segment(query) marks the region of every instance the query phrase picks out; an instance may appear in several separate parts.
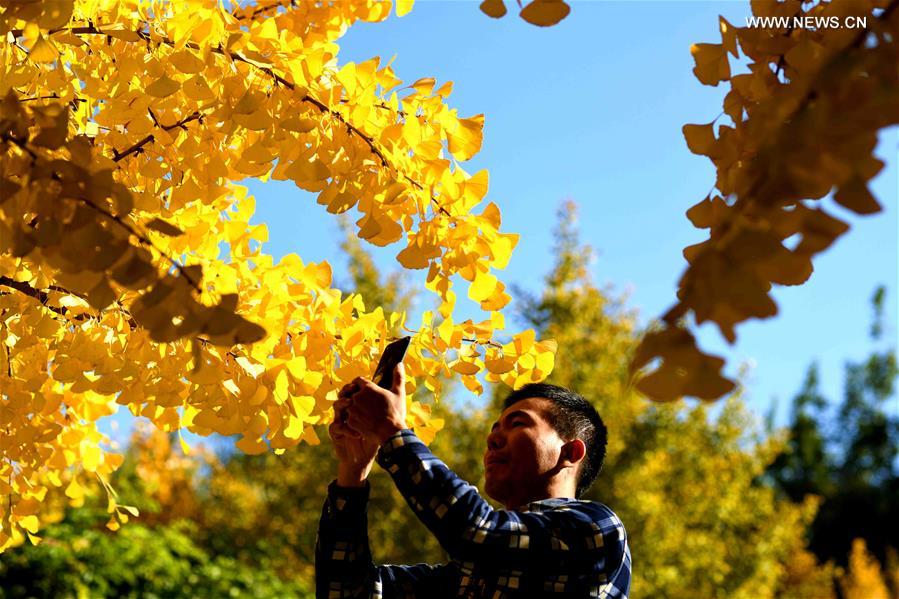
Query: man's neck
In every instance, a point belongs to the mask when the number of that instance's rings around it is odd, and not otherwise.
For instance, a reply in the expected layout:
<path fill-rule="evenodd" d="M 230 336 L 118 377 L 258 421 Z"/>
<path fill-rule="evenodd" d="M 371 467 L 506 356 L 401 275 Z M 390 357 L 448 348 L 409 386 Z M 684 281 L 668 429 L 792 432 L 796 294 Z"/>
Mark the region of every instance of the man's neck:
<path fill-rule="evenodd" d="M 538 493 L 533 493 L 526 496 L 517 498 L 503 502 L 506 510 L 511 511 L 521 511 L 527 504 L 538 501 L 555 498 L 575 498 L 575 489 L 568 485 L 555 485 L 549 489 Z"/>

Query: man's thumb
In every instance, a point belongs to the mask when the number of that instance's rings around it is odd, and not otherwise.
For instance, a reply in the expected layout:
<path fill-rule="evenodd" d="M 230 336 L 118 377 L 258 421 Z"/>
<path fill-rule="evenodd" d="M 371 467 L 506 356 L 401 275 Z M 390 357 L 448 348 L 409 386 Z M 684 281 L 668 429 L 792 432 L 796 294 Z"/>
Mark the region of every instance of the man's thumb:
<path fill-rule="evenodd" d="M 401 362 L 396 365 L 394 372 L 392 392 L 405 398 L 405 372 L 403 363 Z"/>

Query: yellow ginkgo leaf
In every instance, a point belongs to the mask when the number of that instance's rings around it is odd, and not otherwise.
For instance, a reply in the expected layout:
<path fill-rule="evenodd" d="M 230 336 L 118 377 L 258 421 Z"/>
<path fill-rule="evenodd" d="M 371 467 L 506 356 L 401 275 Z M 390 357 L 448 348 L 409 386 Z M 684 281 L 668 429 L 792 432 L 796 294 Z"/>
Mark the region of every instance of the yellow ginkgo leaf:
<path fill-rule="evenodd" d="M 73 477 L 71 481 L 65 490 L 65 495 L 72 499 L 81 499 L 85 496 L 84 490 L 78 483 L 76 478 Z"/>
<path fill-rule="evenodd" d="M 448 133 L 448 146 L 449 150 L 457 160 L 463 161 L 471 158 L 480 150 L 483 137 L 484 115 L 480 114 L 470 118 L 458 120 L 458 125 L 452 132 Z"/>
<path fill-rule="evenodd" d="M 235 443 L 236 447 L 245 453 L 252 455 L 257 455 L 265 452 L 268 448 L 261 438 L 255 438 L 244 436 Z"/>
<path fill-rule="evenodd" d="M 415 0 L 396 0 L 396 7 L 395 9 L 397 17 L 401 17 L 406 15 L 412 10 Z"/>
<path fill-rule="evenodd" d="M 312 160 L 304 159 L 295 160 L 288 168 L 285 174 L 290 178 L 298 182 L 305 181 L 322 181 L 326 179 L 330 176 L 330 171 L 326 165 L 320 160 L 316 158 Z"/>
<path fill-rule="evenodd" d="M 99 465 L 102 459 L 102 450 L 97 446 L 84 444 L 82 447 L 81 457 L 84 470 L 90 472 L 96 472 Z"/>
<path fill-rule="evenodd" d="M 419 93 L 423 95 L 427 95 L 431 94 L 436 83 L 435 77 L 425 77 L 417 80 L 409 86 L 415 89 Z"/>
<path fill-rule="evenodd" d="M 455 360 L 450 366 L 451 369 L 456 372 L 463 375 L 473 375 L 478 373 L 480 369 L 475 363 L 461 360 Z"/>
<path fill-rule="evenodd" d="M 533 0 L 521 10 L 520 15 L 523 19 L 532 24 L 540 26 L 551 26 L 556 24 L 566 17 L 570 12 L 570 7 L 562 0 Z"/>
<path fill-rule="evenodd" d="M 474 301 L 480 302 L 485 300 L 491 296 L 496 288 L 498 281 L 494 274 L 478 272 L 474 280 L 469 287 L 468 297 Z"/>
<path fill-rule="evenodd" d="M 484 0 L 480 5 L 480 10 L 489 16 L 495 18 L 501 18 L 508 12 L 503 1 L 504 0 Z"/>
<path fill-rule="evenodd" d="M 715 44 L 701 43 L 692 45 L 690 50 L 695 62 L 693 72 L 699 81 L 706 85 L 717 86 L 718 82 L 730 79 L 730 69 L 726 52 L 722 44 Z"/>
<path fill-rule="evenodd" d="M 205 64 L 201 58 L 189 50 L 181 50 L 171 54 L 167 59 L 181 72 L 187 74 L 195 74 L 200 72 L 204 69 Z"/>
<path fill-rule="evenodd" d="M 260 92 L 250 91 L 244 94 L 233 108 L 233 114 L 251 114 L 259 110 L 262 105 L 265 98 L 265 95 Z"/>
<path fill-rule="evenodd" d="M 148 95 L 160 98 L 166 97 L 178 91 L 181 87 L 180 83 L 172 79 L 165 75 L 164 75 L 147 86 L 145 91 Z"/>
<path fill-rule="evenodd" d="M 41 28 L 48 29 L 54 29 L 62 27 L 70 20 L 74 7 L 72 0 L 44 0 L 40 3 L 41 13 L 37 20 Z"/>
<path fill-rule="evenodd" d="M 203 102 L 208 101 L 215 98 L 215 94 L 204 79 L 198 75 L 196 75 L 184 81 L 182 88 L 184 95 L 193 100 Z"/>
<path fill-rule="evenodd" d="M 516 360 L 504 357 L 497 359 L 489 359 L 485 360 L 485 366 L 491 373 L 500 374 L 506 373 L 514 369 Z"/>
<path fill-rule="evenodd" d="M 683 128 L 683 133 L 690 151 L 695 154 L 708 156 L 716 142 L 713 123 L 709 123 L 704 125 L 686 124 Z"/>
<path fill-rule="evenodd" d="M 280 122 L 280 127 L 292 131 L 303 133 L 309 132 L 318 126 L 318 122 L 314 119 L 295 116 L 291 116 Z"/>
<path fill-rule="evenodd" d="M 184 235 L 183 231 L 170 223 L 159 218 L 153 218 L 153 219 L 144 224 L 147 228 L 154 231 L 170 237 Z"/>
<path fill-rule="evenodd" d="M 32 47 L 28 55 L 30 60 L 37 63 L 49 63 L 55 61 L 59 57 L 59 53 L 55 46 L 47 39 L 42 35 L 37 40 Z"/>
<path fill-rule="evenodd" d="M 24 529 L 31 533 L 36 533 L 39 527 L 39 521 L 36 515 L 28 515 L 18 520 L 17 524 Z"/>
<path fill-rule="evenodd" d="M 737 45 L 737 29 L 732 26 L 723 16 L 719 16 L 719 27 L 722 38 L 722 43 L 725 49 L 735 58 L 739 57 Z"/>
<path fill-rule="evenodd" d="M 866 183 L 858 177 L 854 177 L 847 182 L 840 186 L 838 191 L 834 195 L 834 199 L 840 204 L 846 208 L 858 214 L 871 214 L 881 211 L 881 206 L 869 190 Z"/>

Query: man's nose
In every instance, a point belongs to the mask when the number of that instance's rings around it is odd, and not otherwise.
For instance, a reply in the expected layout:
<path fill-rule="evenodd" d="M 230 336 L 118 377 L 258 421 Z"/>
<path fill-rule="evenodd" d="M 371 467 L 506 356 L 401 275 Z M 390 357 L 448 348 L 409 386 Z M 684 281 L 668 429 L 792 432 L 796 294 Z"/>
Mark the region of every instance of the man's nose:
<path fill-rule="evenodd" d="M 492 430 L 488 435 L 487 440 L 487 446 L 489 450 L 497 449 L 504 445 L 504 438 L 499 428 Z"/>

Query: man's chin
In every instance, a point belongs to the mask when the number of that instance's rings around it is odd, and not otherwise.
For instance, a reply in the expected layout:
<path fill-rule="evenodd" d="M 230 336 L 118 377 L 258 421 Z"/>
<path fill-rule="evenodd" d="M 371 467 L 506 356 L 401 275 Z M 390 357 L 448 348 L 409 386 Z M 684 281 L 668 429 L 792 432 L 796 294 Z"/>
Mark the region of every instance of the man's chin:
<path fill-rule="evenodd" d="M 489 479 L 485 481 L 485 494 L 492 499 L 500 503 L 504 503 L 504 499 L 506 496 L 504 486 L 495 480 Z"/>

